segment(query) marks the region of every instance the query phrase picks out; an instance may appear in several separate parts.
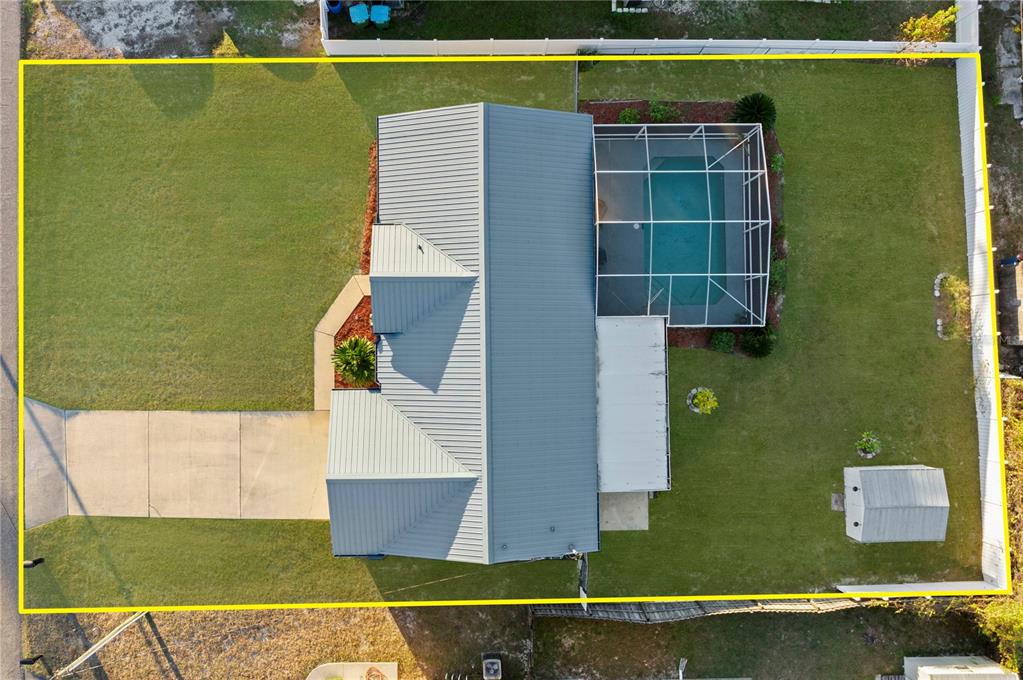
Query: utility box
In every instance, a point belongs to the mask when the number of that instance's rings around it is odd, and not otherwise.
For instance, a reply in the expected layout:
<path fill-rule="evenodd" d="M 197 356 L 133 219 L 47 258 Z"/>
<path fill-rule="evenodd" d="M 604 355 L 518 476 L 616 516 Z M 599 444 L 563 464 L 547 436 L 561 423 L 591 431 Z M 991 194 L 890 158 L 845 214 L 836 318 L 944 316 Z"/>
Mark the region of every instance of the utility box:
<path fill-rule="evenodd" d="M 491 652 L 482 654 L 482 674 L 483 680 L 501 680 L 502 676 L 502 657 L 501 653 Z"/>

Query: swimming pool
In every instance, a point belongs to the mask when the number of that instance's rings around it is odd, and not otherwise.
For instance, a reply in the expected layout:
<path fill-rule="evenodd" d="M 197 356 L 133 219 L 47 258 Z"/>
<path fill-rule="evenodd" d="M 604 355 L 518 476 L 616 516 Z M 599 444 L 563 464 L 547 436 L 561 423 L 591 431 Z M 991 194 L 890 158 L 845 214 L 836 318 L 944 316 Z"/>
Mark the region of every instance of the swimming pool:
<path fill-rule="evenodd" d="M 647 272 L 653 275 L 724 273 L 726 260 L 724 224 L 709 224 L 705 221 L 725 215 L 724 175 L 699 172 L 673 174 L 652 172 L 645 185 L 648 208 L 643 211 L 656 223 L 647 224 L 653 244 L 646 257 Z M 671 288 L 673 304 L 704 304 L 706 300 L 707 281 L 692 276 L 690 280 L 677 278 Z M 661 157 L 651 158 L 651 170 L 704 170 L 704 157 Z M 717 301 L 723 293 L 718 288 L 711 286 L 711 302 Z M 681 220 L 677 222 L 660 223 L 671 220 Z M 688 223 L 702 219 L 702 223 Z"/>

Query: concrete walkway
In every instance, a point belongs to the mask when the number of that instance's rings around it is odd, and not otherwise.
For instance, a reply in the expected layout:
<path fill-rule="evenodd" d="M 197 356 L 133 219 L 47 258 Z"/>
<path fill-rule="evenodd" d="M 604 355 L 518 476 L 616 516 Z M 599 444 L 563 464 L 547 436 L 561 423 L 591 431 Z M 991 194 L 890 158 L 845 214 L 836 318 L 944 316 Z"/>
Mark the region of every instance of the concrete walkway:
<path fill-rule="evenodd" d="M 214 518 L 327 519 L 325 477 L 328 412 L 89 411 L 66 411 L 26 398 L 25 429 L 26 526 L 31 528 L 66 515 Z"/>

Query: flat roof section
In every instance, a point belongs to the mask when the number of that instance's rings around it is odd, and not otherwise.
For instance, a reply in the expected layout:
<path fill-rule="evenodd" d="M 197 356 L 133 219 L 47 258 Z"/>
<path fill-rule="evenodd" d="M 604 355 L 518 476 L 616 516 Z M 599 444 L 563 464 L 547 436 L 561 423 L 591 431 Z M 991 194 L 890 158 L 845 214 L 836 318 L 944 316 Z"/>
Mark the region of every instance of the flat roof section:
<path fill-rule="evenodd" d="M 670 486 L 668 429 L 667 368 L 665 319 L 661 317 L 642 317 L 622 318 L 602 317 L 597 319 L 598 399 L 598 454 L 599 488 L 601 493 L 669 490 Z"/>

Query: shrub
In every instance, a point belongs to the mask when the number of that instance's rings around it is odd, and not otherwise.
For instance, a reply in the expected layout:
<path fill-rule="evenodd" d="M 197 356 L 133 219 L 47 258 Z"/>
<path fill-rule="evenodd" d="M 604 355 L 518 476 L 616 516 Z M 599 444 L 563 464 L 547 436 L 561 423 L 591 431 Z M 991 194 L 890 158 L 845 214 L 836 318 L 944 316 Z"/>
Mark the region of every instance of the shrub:
<path fill-rule="evenodd" d="M 222 41 L 212 50 L 212 56 L 217 57 L 239 57 L 242 55 L 232 39 L 226 31 L 223 31 Z"/>
<path fill-rule="evenodd" d="M 773 350 L 776 338 L 774 331 L 768 325 L 747 330 L 742 336 L 741 345 L 743 352 L 752 357 L 761 358 L 770 355 Z"/>
<path fill-rule="evenodd" d="M 946 335 L 953 337 L 964 337 L 969 335 L 971 322 L 970 295 L 969 284 L 961 278 L 951 274 L 942 279 L 940 286 L 941 298 L 945 312 L 945 327 Z"/>
<path fill-rule="evenodd" d="M 718 401 L 713 391 L 708 388 L 699 388 L 693 397 L 692 402 L 693 406 L 697 409 L 700 414 L 709 415 L 717 409 L 718 405 Z"/>
<path fill-rule="evenodd" d="M 736 103 L 733 115 L 733 122 L 750 124 L 760 123 L 766 131 L 774 128 L 776 121 L 776 107 L 772 98 L 761 92 L 757 92 L 741 97 Z"/>
<path fill-rule="evenodd" d="M 785 159 L 782 153 L 777 153 L 772 156 L 770 163 L 770 170 L 776 173 L 780 173 L 784 170 Z"/>
<path fill-rule="evenodd" d="M 881 447 L 881 442 L 879 437 L 872 431 L 864 431 L 856 443 L 857 451 L 866 454 L 875 454 L 879 452 Z"/>
<path fill-rule="evenodd" d="M 773 258 L 771 264 L 768 292 L 771 295 L 780 294 L 784 292 L 787 284 L 787 260 Z"/>
<path fill-rule="evenodd" d="M 355 336 L 345 340 L 335 348 L 332 361 L 335 368 L 348 384 L 357 388 L 371 386 L 375 381 L 375 347 L 366 337 Z"/>
<path fill-rule="evenodd" d="M 649 112 L 651 120 L 655 123 L 664 123 L 677 121 L 681 115 L 679 110 L 675 107 L 665 102 L 659 101 L 655 101 L 650 104 Z"/>
<path fill-rule="evenodd" d="M 727 331 L 717 331 L 712 334 L 710 344 L 710 348 L 714 351 L 725 353 L 731 353 L 734 348 L 736 339 L 734 333 Z"/>
<path fill-rule="evenodd" d="M 927 43 L 942 42 L 950 39 L 959 7 L 954 5 L 930 15 L 922 15 L 918 17 L 913 17 L 902 23 L 900 27 L 900 37 L 902 41 L 910 43 Z"/>
<path fill-rule="evenodd" d="M 598 62 L 591 60 L 577 60 L 578 68 L 579 72 L 586 72 L 592 70 Z M 579 47 L 576 52 L 576 56 L 590 56 L 598 54 L 598 51 L 596 47 Z"/>
<path fill-rule="evenodd" d="M 622 124 L 636 124 L 640 123 L 641 115 L 637 109 L 631 108 L 626 108 L 619 112 L 617 123 Z"/>

